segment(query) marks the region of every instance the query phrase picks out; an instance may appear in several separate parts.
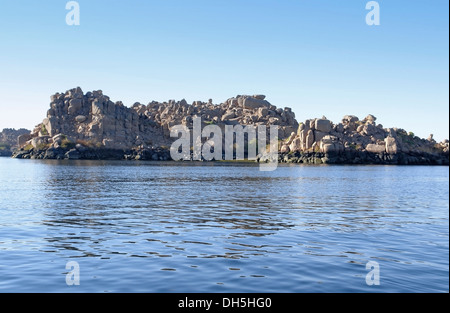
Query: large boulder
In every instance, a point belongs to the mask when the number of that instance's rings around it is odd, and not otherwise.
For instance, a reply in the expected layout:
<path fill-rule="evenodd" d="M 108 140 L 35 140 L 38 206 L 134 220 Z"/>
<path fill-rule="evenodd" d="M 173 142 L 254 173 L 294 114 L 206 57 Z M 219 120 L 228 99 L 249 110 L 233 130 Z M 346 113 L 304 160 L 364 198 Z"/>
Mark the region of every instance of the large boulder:
<path fill-rule="evenodd" d="M 310 126 L 310 121 L 308 120 L 306 120 L 305 123 L 300 123 L 297 131 L 297 135 L 298 133 L 299 137 L 302 132 L 306 132 L 310 129 L 309 124 Z"/>
<path fill-rule="evenodd" d="M 374 115 L 370 114 L 366 117 L 366 118 L 362 120 L 362 123 L 369 123 L 374 124 L 377 119 Z"/>
<path fill-rule="evenodd" d="M 357 127 L 357 122 L 359 121 L 358 117 L 357 117 L 353 115 L 345 115 L 342 120 L 342 123 L 344 131 L 348 131 L 351 132 L 356 130 L 358 126 Z"/>
<path fill-rule="evenodd" d="M 345 115 L 342 120 L 342 123 L 345 125 L 352 123 L 355 123 L 360 120 L 359 119 L 357 116 L 351 115 Z"/>
<path fill-rule="evenodd" d="M 281 153 L 289 153 L 290 151 L 290 147 L 287 145 L 283 145 L 280 150 Z"/>
<path fill-rule="evenodd" d="M 320 142 L 320 148 L 321 152 L 328 154 L 338 154 L 344 151 L 344 146 L 340 141 L 339 143 L 338 137 L 326 135 Z"/>
<path fill-rule="evenodd" d="M 79 115 L 75 118 L 76 122 L 81 123 L 85 122 L 87 119 L 87 117 L 83 115 Z"/>
<path fill-rule="evenodd" d="M 294 139 L 289 146 L 289 150 L 292 151 L 300 151 L 302 148 L 302 146 L 300 138 L 299 139 L 298 137 Z"/>
<path fill-rule="evenodd" d="M 321 132 L 328 133 L 331 131 L 332 127 L 331 123 L 329 120 L 325 119 L 316 119 L 315 122 L 315 128 L 316 130 Z"/>
<path fill-rule="evenodd" d="M 57 143 L 61 144 L 61 143 L 66 137 L 66 136 L 62 134 L 58 134 L 52 137 L 53 143 Z"/>
<path fill-rule="evenodd" d="M 305 144 L 305 149 L 311 149 L 314 143 L 314 131 L 312 130 L 310 130 L 307 132 Z"/>
<path fill-rule="evenodd" d="M 49 142 L 50 136 L 39 136 L 41 137 L 36 137 L 31 139 L 31 145 L 35 148 L 40 148 L 44 145 L 47 145 Z"/>
<path fill-rule="evenodd" d="M 25 145 L 27 141 L 28 141 L 32 138 L 31 135 L 32 134 L 25 134 L 18 136 L 18 146 L 21 147 Z"/>
<path fill-rule="evenodd" d="M 314 132 L 314 141 L 318 142 L 322 140 L 322 138 L 323 138 L 329 134 L 326 132 L 324 132 L 316 130 Z"/>
<path fill-rule="evenodd" d="M 263 107 L 263 108 L 267 108 L 271 105 L 270 104 L 268 101 L 250 97 L 244 99 L 243 104 L 244 108 L 249 109 L 257 109 Z"/>
<path fill-rule="evenodd" d="M 49 117 L 44 119 L 42 124 L 45 128 L 48 134 L 40 134 L 43 135 L 48 135 L 53 136 L 56 128 L 57 128 L 58 122 L 57 118 L 53 116 L 51 116 Z"/>
<path fill-rule="evenodd" d="M 298 137 L 300 141 L 301 149 L 302 150 L 304 150 L 305 149 L 307 133 L 308 131 L 307 132 L 304 128 L 303 130 L 299 131 Z"/>
<path fill-rule="evenodd" d="M 71 99 L 69 102 L 68 113 L 69 115 L 73 115 L 77 113 L 81 110 L 83 102 L 82 99 L 75 98 L 77 99 Z"/>
<path fill-rule="evenodd" d="M 366 151 L 370 152 L 371 153 L 378 153 L 376 154 L 384 153 L 386 148 L 385 149 L 385 145 L 373 144 L 368 144 L 366 147 Z"/>
<path fill-rule="evenodd" d="M 399 150 L 397 139 L 391 136 L 389 136 L 385 138 L 385 149 L 387 153 L 392 154 L 397 154 Z"/>
<path fill-rule="evenodd" d="M 343 150 L 343 146 L 340 144 L 330 143 L 332 144 L 324 144 L 320 146 L 321 152 L 322 152 L 326 154 L 339 153 Z"/>
<path fill-rule="evenodd" d="M 375 125 L 371 123 L 366 123 L 368 124 L 362 125 L 360 127 L 362 126 L 362 133 L 367 136 L 372 136 L 376 135 L 379 131 L 379 130 Z"/>

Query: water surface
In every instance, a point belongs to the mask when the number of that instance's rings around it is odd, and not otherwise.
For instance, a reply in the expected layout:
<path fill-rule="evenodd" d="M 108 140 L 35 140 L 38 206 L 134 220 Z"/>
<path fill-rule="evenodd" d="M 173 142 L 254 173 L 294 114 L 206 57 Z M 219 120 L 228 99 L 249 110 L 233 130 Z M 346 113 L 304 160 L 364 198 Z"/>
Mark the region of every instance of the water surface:
<path fill-rule="evenodd" d="M 275 172 L 260 172 L 258 167 L 252 164 L 212 163 L 167 163 L 112 161 L 52 161 L 0 158 L 0 292 L 449 292 L 449 167 L 392 166 L 280 166 Z M 374 260 L 380 265 L 380 286 L 366 285 L 366 263 Z M 68 261 L 77 261 L 80 267 L 80 286 L 66 285 Z"/>

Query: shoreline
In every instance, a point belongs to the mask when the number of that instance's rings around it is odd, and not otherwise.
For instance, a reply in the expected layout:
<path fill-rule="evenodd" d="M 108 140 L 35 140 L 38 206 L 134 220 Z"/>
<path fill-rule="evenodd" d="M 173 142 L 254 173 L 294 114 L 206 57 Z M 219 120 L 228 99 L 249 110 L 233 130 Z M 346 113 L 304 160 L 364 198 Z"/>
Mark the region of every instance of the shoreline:
<path fill-rule="evenodd" d="M 440 166 L 449 166 L 449 153 L 436 154 L 415 152 L 391 154 L 385 153 L 374 153 L 366 151 L 346 151 L 339 153 L 302 152 L 278 153 L 278 164 L 324 165 L 417 165 Z M 259 157 L 255 160 L 224 160 L 226 159 L 209 161 L 201 160 L 192 160 L 176 161 L 171 158 L 169 150 L 161 148 L 134 150 L 108 149 L 103 148 L 99 149 L 87 148 L 83 147 L 78 149 L 48 148 L 50 149 L 38 150 L 33 149 L 27 150 L 18 150 L 9 155 L 3 156 L 21 159 L 56 160 L 114 160 L 170 162 L 195 163 L 244 163 L 251 164 L 266 163 L 267 159 L 265 156 Z"/>

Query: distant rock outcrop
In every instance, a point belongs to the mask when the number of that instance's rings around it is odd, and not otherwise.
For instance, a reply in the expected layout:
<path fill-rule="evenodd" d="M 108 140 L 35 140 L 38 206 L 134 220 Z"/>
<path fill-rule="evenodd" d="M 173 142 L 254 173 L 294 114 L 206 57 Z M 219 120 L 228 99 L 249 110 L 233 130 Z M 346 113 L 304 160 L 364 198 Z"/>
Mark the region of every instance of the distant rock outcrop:
<path fill-rule="evenodd" d="M 400 128 L 385 128 L 380 124 L 376 124 L 376 117 L 369 115 L 360 121 L 358 117 L 351 115 L 345 115 L 340 124 L 335 124 L 325 118 L 307 120 L 299 126 L 297 133 L 292 134 L 290 138 L 282 143 L 281 148 L 282 156 L 281 161 L 291 163 L 334 163 L 357 164 L 365 163 L 400 164 L 448 164 L 449 154 L 449 140 L 437 143 L 431 134 L 428 139 L 422 139 Z"/>
<path fill-rule="evenodd" d="M 0 156 L 11 156 L 13 151 L 18 148 L 18 142 L 17 140 L 18 136 L 25 134 L 29 134 L 31 132 L 30 131 L 26 129 L 22 129 L 15 130 L 17 129 L 3 129 L 3 130 L 0 134 Z"/>

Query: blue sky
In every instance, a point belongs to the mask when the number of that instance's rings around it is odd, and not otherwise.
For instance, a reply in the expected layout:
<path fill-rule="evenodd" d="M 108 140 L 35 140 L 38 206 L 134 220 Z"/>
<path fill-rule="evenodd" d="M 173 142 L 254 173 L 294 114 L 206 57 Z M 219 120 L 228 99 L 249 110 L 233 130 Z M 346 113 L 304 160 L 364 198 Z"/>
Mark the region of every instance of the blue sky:
<path fill-rule="evenodd" d="M 367 1 L 355 0 L 157 0 L 80 0 L 80 26 L 66 26 L 66 0 L 33 1 L 29 0 L 0 0 L 0 127 L 30 128 L 42 121 L 48 108 L 51 94 L 80 86 L 85 92 L 100 89 L 114 101 L 120 100 L 129 106 L 138 101 L 145 104 L 153 100 L 185 99 L 189 102 L 212 98 L 216 104 L 238 94 L 265 94 L 271 103 L 280 107 L 292 107 L 299 121 L 323 115 L 338 123 L 345 114 L 354 114 L 361 118 L 373 113 L 385 127 L 400 127 L 426 138 L 432 132 L 438 141 L 449 137 L 449 2 L 444 0 L 416 1 L 391 0 L 380 1 L 381 26 L 368 26 L 365 22 Z"/>

